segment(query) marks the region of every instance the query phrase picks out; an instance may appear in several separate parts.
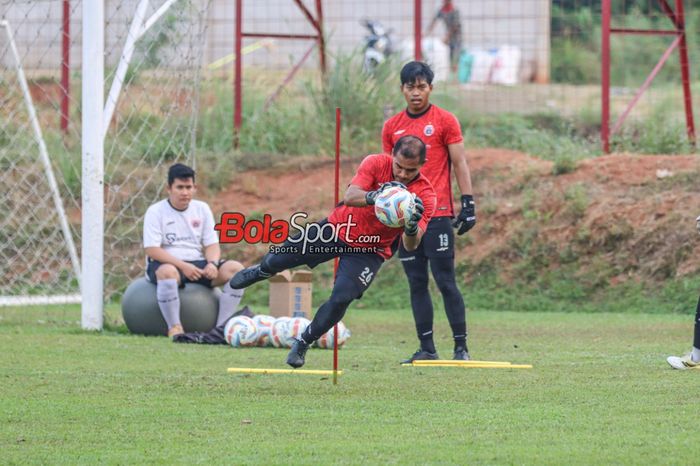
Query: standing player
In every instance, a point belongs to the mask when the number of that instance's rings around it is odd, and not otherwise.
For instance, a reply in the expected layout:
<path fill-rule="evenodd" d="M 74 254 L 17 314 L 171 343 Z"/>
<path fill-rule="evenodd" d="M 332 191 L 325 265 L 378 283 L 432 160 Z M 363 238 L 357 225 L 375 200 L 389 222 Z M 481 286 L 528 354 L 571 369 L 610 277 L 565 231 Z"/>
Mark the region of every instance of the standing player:
<path fill-rule="evenodd" d="M 452 71 L 456 71 L 458 62 L 462 47 L 462 27 L 459 12 L 455 7 L 452 0 L 444 0 L 442 6 L 438 11 L 436 15 L 431 22 L 426 35 L 430 35 L 434 27 L 438 20 L 443 20 L 446 31 L 445 43 L 449 46 L 451 67 Z"/>
<path fill-rule="evenodd" d="M 463 297 L 456 285 L 454 263 L 454 237 L 452 226 L 458 229 L 457 234 L 462 235 L 475 226 L 476 220 L 470 172 L 467 164 L 460 125 L 454 115 L 430 103 L 429 98 L 432 88 L 433 72 L 425 63 L 413 61 L 405 65 L 401 71 L 401 89 L 408 107 L 385 122 L 382 133 L 383 150 L 389 154 L 398 139 L 406 135 L 413 135 L 423 139 L 427 148 L 426 162 L 422 172 L 433 184 L 437 197 L 436 210 L 420 245 L 414 252 L 402 247 L 398 252 L 409 282 L 412 308 L 420 347 L 406 362 L 439 358 L 433 340 L 433 307 L 428 287 L 428 264 L 442 295 L 445 309 L 454 339 L 453 359 L 468 360 L 466 313 Z M 453 225 L 451 221 L 454 215 L 451 176 L 451 170 L 454 169 L 461 196 L 461 210 Z"/>
<path fill-rule="evenodd" d="M 426 149 L 421 139 L 411 136 L 398 139 L 393 149 L 393 156 L 382 154 L 369 155 L 362 162 L 345 193 L 343 203 L 334 209 L 329 216 L 318 224 L 340 229 L 338 239 L 328 238 L 319 238 L 307 244 L 307 250 L 303 251 L 296 242 L 286 241 L 280 249 L 284 252 L 266 254 L 261 263 L 238 272 L 230 281 L 230 287 L 237 289 L 242 289 L 284 270 L 304 264 L 312 268 L 336 257 L 340 257 L 338 268 L 331 296 L 316 312 L 312 321 L 292 347 L 287 358 L 287 364 L 296 368 L 304 366 L 306 353 L 311 344 L 327 332 L 342 319 L 351 301 L 360 298 L 370 285 L 384 260 L 390 258 L 395 250 L 395 244 L 400 236 L 406 249 L 413 250 L 419 245 L 435 207 L 435 193 L 429 181 L 419 173 L 425 161 Z M 396 185 L 403 186 L 415 195 L 416 208 L 411 218 L 407 220 L 403 229 L 384 226 L 375 216 L 373 206 L 379 193 L 388 187 Z M 368 248 L 360 253 L 359 248 Z"/>
<path fill-rule="evenodd" d="M 671 356 L 667 358 L 667 362 L 675 369 L 681 370 L 690 369 L 700 369 L 700 301 L 699 299 L 696 309 L 694 328 L 693 346 L 690 353 L 684 356 L 679 357 L 677 356 Z M 700 216 L 696 220 L 696 227 L 700 233 Z"/>
<path fill-rule="evenodd" d="M 222 324 L 235 313 L 244 291 L 230 288 L 227 281 L 244 266 L 238 262 L 222 260 L 218 238 L 214 226 L 214 219 L 210 207 L 204 202 L 192 199 L 196 191 L 194 170 L 180 163 L 170 166 L 168 173 L 168 198 L 151 205 L 145 214 L 143 239 L 147 260 L 147 278 L 156 285 L 157 301 L 168 328 L 168 336 L 175 339 L 184 333 L 180 318 L 180 304 L 178 288 L 184 287 L 187 282 L 198 283 L 211 287 L 225 285 L 219 301 L 219 310 L 216 327 Z"/>

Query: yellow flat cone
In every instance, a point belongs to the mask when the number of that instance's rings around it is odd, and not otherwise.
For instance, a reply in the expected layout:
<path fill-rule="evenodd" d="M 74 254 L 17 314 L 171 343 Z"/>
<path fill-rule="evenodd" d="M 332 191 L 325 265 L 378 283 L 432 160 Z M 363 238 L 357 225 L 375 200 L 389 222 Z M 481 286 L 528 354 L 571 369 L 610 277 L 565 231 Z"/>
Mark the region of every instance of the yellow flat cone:
<path fill-rule="evenodd" d="M 292 369 L 277 369 L 255 368 L 228 368 L 227 373 L 238 373 L 261 374 L 291 374 L 314 375 L 334 375 L 334 370 L 314 370 Z M 343 370 L 337 371 L 337 375 L 343 375 Z"/>
<path fill-rule="evenodd" d="M 428 366 L 431 365 L 478 365 L 482 364 L 495 365 L 510 365 L 512 362 L 488 361 L 482 361 L 470 360 L 466 361 L 462 360 L 417 360 L 413 361 L 413 365 L 421 366 L 424 365 Z"/>
<path fill-rule="evenodd" d="M 428 365 L 424 364 L 419 365 L 415 364 L 402 364 L 402 366 L 407 366 L 424 368 L 441 367 L 464 368 L 462 369 L 473 368 L 488 368 L 511 369 L 530 369 L 534 366 L 527 364 L 488 364 L 483 363 L 479 364 L 432 364 Z"/>

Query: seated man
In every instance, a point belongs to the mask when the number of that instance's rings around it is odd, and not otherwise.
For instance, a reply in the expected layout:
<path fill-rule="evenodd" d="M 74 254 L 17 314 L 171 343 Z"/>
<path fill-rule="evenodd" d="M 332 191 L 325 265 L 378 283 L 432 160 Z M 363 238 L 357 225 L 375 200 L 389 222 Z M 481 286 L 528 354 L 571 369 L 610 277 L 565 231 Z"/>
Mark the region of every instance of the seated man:
<path fill-rule="evenodd" d="M 145 214 L 143 239 L 147 260 L 147 278 L 157 285 L 157 301 L 168 328 L 168 336 L 172 338 L 184 333 L 180 318 L 180 303 L 178 290 L 188 282 L 197 283 L 212 287 L 224 285 L 220 301 L 216 327 L 221 325 L 234 314 L 242 298 L 243 290 L 232 289 L 228 283 L 231 277 L 244 267 L 238 261 L 222 260 L 218 238 L 214 228 L 214 219 L 210 207 L 204 202 L 193 199 L 196 189 L 194 169 L 179 163 L 171 166 L 168 172 L 168 198 L 151 205 Z"/>

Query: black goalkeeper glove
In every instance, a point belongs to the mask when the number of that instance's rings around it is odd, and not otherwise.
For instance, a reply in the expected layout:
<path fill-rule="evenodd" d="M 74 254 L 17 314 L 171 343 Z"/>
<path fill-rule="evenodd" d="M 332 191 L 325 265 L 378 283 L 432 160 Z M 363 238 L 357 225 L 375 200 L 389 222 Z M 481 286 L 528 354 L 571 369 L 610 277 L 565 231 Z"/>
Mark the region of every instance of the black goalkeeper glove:
<path fill-rule="evenodd" d="M 415 202 L 414 211 L 410 217 L 410 218 L 405 221 L 404 228 L 404 233 L 409 236 L 415 236 L 418 232 L 418 224 L 423 216 L 424 208 L 423 201 L 417 196 L 415 196 L 414 201 Z"/>
<path fill-rule="evenodd" d="M 386 189 L 393 187 L 400 187 L 406 189 L 405 185 L 397 181 L 389 181 L 391 182 L 382 183 L 379 188 L 375 191 L 369 191 L 365 194 L 365 198 L 367 205 L 374 205 L 376 201 L 377 196 Z"/>
<path fill-rule="evenodd" d="M 465 233 L 475 226 L 476 222 L 475 207 L 474 201 L 472 195 L 461 195 L 461 210 L 453 224 L 453 228 L 458 228 L 457 234 L 461 235 Z"/>

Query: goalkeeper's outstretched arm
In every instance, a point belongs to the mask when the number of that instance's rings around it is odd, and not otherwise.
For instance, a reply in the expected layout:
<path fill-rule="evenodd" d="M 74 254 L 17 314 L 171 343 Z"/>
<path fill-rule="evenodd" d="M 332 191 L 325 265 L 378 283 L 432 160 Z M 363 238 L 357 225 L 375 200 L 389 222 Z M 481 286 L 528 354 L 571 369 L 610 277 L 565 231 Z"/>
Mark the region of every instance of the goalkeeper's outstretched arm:
<path fill-rule="evenodd" d="M 368 194 L 372 193 L 372 191 L 366 191 L 356 185 L 350 184 L 346 191 L 343 199 L 343 203 L 347 206 L 354 207 L 362 207 L 370 205 L 371 199 L 368 199 Z"/>

